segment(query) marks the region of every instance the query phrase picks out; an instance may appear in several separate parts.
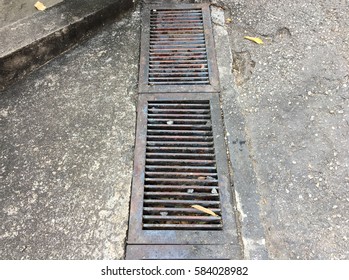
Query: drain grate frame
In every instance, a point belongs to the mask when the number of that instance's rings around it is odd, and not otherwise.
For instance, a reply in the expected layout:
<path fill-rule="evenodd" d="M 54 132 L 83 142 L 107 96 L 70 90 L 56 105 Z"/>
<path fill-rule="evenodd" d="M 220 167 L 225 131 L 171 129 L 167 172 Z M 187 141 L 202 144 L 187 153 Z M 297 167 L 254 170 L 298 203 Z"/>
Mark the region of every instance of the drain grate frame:
<path fill-rule="evenodd" d="M 236 236 L 236 229 L 228 167 L 220 110 L 219 99 L 218 94 L 204 93 L 196 93 L 176 94 L 174 93 L 170 95 L 166 94 L 148 94 L 139 96 L 135 153 L 130 212 L 129 228 L 127 244 L 132 245 L 216 245 L 224 246 L 230 243 Z M 197 229 L 145 229 L 143 226 L 143 215 L 145 175 L 147 138 L 148 108 L 148 103 L 154 101 L 169 102 L 174 101 L 208 101 L 210 106 L 214 148 L 218 178 L 218 184 L 220 199 L 220 207 L 223 226 L 219 230 Z"/>
<path fill-rule="evenodd" d="M 140 59 L 139 80 L 139 93 L 145 93 L 201 92 L 219 92 L 219 86 L 218 69 L 215 54 L 215 50 L 212 29 L 209 4 L 205 3 L 202 4 L 176 4 L 146 5 L 143 9 Z M 174 11 L 174 15 L 170 16 L 162 15 L 155 19 L 153 14 L 162 12 Z M 192 11 L 187 13 L 188 16 L 180 15 L 181 12 Z M 184 35 L 185 40 L 176 38 Z M 178 36 L 173 34 L 181 33 Z M 158 65 L 162 68 L 159 70 Z M 158 47 L 161 49 L 153 49 Z"/>

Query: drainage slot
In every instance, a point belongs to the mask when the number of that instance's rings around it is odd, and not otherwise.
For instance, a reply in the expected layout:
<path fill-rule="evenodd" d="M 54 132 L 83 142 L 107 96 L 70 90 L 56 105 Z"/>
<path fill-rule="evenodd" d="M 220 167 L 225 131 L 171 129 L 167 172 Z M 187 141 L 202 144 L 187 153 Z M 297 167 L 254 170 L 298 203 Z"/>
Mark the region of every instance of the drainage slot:
<path fill-rule="evenodd" d="M 149 61 L 151 66 L 149 70 L 148 85 L 165 84 L 171 85 L 181 84 L 186 85 L 205 84 L 209 84 L 209 77 L 207 55 L 204 32 L 202 9 L 182 10 L 177 10 L 155 9 L 151 11 L 150 20 L 150 36 Z M 178 65 L 183 65 L 178 72 Z"/>
<path fill-rule="evenodd" d="M 201 230 L 206 229 L 217 230 L 222 228 L 219 190 L 214 147 L 210 104 L 209 100 L 168 100 L 164 102 L 154 101 L 148 101 L 147 139 L 145 161 L 145 172 L 143 206 L 143 229 L 172 229 Z M 208 208 L 218 216 L 212 216 L 190 207 L 194 205 L 200 205 Z"/>
<path fill-rule="evenodd" d="M 140 89 L 141 92 L 189 92 L 197 90 L 205 92 L 209 92 L 218 91 L 218 77 L 216 61 L 214 53 L 214 48 L 212 31 L 209 8 L 208 4 L 194 5 L 183 4 L 174 6 L 172 5 L 167 8 L 166 5 L 156 6 L 147 6 L 143 19 L 143 28 L 141 50 Z"/>

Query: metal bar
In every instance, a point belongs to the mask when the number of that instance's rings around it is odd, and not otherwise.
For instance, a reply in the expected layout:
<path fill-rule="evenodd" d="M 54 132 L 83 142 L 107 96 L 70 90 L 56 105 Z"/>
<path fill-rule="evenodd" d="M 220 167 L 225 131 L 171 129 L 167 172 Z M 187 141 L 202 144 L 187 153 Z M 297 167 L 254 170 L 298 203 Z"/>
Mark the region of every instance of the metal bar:
<path fill-rule="evenodd" d="M 144 199 L 144 205 L 150 206 L 148 205 L 152 204 L 171 205 L 200 205 L 208 207 L 211 206 L 216 206 L 220 205 L 220 202 L 219 201 L 199 200 L 178 200 L 150 199 Z"/>
<path fill-rule="evenodd" d="M 143 228 L 146 229 L 158 229 L 162 228 L 167 229 L 189 229 L 204 230 L 208 230 L 221 229 L 223 225 L 219 224 L 143 224 Z"/>
<path fill-rule="evenodd" d="M 203 175 L 203 179 L 177 178 L 154 178 L 156 177 L 150 178 L 145 178 L 145 184 L 155 184 L 157 183 L 162 184 L 175 185 L 179 184 L 186 185 L 208 185 L 215 186 L 218 184 L 218 180 L 212 179 L 206 179 Z"/>
<path fill-rule="evenodd" d="M 143 220 L 165 221 L 189 221 L 202 222 L 200 221 L 206 222 L 210 222 L 221 221 L 221 217 L 207 216 L 170 216 L 152 215 L 143 215 Z"/>
<path fill-rule="evenodd" d="M 183 213 L 198 214 L 202 214 L 202 211 L 200 211 L 196 209 L 191 207 L 185 208 L 181 208 L 175 207 L 177 208 L 165 207 L 144 207 L 143 210 L 148 213 L 153 213 L 168 212 L 169 214 L 176 213 Z M 220 209 L 218 208 L 210 208 L 210 210 L 217 214 L 220 213 Z"/>
<path fill-rule="evenodd" d="M 211 174 L 216 172 L 216 168 L 213 166 L 200 166 L 196 167 L 174 166 L 167 167 L 165 166 L 151 165 L 147 165 L 145 169 L 145 170 L 149 171 L 150 170 L 154 170 L 170 172 L 177 172 L 181 170 L 187 172 L 207 173 L 209 173 L 209 171 L 211 171 L 210 175 Z"/>
<path fill-rule="evenodd" d="M 196 186 L 190 185 L 192 186 L 178 185 L 180 186 L 172 185 L 147 185 L 143 187 L 145 187 L 145 190 L 185 190 L 204 191 L 211 192 L 214 188 L 217 192 L 219 189 L 219 187 L 217 186 Z"/>

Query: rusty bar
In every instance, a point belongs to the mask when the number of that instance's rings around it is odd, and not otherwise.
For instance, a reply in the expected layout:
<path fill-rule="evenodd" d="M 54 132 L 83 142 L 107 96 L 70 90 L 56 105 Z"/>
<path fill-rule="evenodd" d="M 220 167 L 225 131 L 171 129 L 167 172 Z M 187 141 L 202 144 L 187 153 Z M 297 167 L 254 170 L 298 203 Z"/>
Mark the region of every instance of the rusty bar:
<path fill-rule="evenodd" d="M 204 230 L 208 230 L 221 229 L 223 225 L 219 224 L 145 224 L 142 226 L 146 229 L 187 229 Z"/>
<path fill-rule="evenodd" d="M 148 213 L 152 212 L 153 213 L 167 212 L 172 214 L 179 213 L 201 214 L 202 214 L 202 212 L 196 209 L 192 208 L 182 208 L 160 207 L 144 207 L 144 212 Z M 210 210 L 217 214 L 221 213 L 220 212 L 220 209 L 218 208 L 210 208 Z"/>

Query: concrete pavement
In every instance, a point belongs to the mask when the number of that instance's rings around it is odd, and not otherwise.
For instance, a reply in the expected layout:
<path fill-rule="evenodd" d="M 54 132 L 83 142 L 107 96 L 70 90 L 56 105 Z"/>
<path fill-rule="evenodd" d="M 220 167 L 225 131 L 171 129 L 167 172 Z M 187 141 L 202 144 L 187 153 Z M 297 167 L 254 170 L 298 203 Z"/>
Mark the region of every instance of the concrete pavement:
<path fill-rule="evenodd" d="M 0 259 L 123 259 L 128 218 L 128 212 L 132 170 L 135 123 L 135 99 L 137 84 L 139 38 L 140 34 L 139 11 L 126 14 L 123 20 L 102 29 L 100 33 L 90 40 L 78 46 L 25 78 L 2 94 L 0 98 L 0 115 L 1 137 L 0 147 Z"/>

